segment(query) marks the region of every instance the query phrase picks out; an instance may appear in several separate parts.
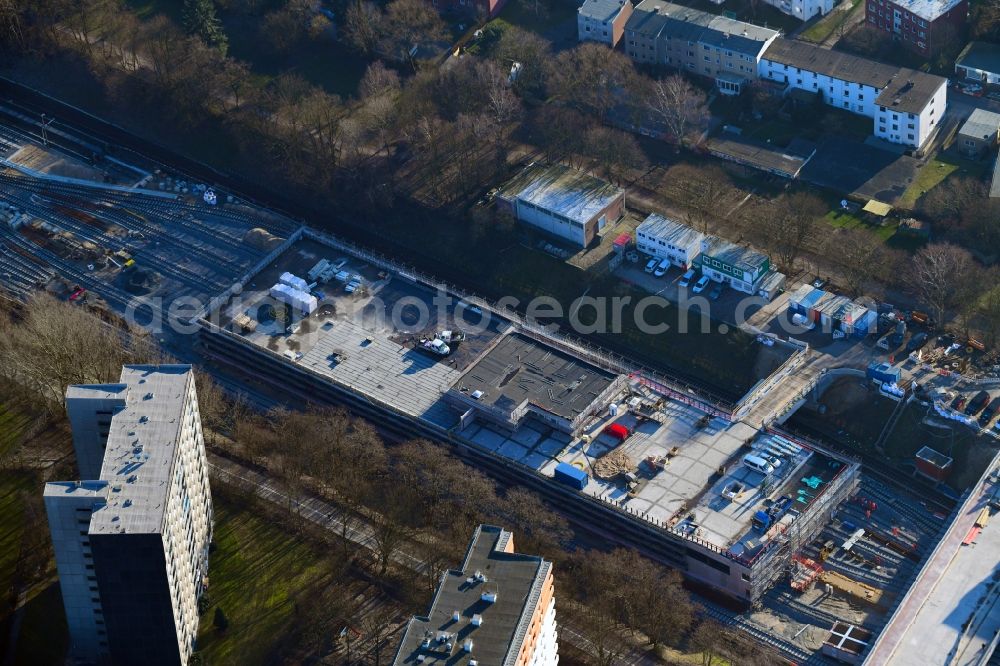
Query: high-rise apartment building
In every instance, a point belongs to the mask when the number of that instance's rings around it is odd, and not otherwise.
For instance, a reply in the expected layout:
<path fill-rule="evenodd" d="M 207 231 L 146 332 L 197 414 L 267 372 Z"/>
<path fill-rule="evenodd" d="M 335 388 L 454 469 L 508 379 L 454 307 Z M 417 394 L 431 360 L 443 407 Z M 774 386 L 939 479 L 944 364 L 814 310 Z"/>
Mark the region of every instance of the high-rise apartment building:
<path fill-rule="evenodd" d="M 212 510 L 206 455 L 192 369 L 185 365 L 124 366 L 119 384 L 70 386 L 65 397 L 81 480 L 46 483 L 44 496 L 74 657 L 87 664 L 186 664 L 194 647 L 199 621 L 197 604 L 207 574 L 208 548 L 212 532 Z"/>
<path fill-rule="evenodd" d="M 460 570 L 449 571 L 443 577 L 427 616 L 414 618 L 410 621 L 394 659 L 394 665 L 410 664 L 464 666 L 555 666 L 558 662 L 554 591 L 551 563 L 540 557 L 515 553 L 512 533 L 498 527 L 480 526 L 475 532 Z"/>

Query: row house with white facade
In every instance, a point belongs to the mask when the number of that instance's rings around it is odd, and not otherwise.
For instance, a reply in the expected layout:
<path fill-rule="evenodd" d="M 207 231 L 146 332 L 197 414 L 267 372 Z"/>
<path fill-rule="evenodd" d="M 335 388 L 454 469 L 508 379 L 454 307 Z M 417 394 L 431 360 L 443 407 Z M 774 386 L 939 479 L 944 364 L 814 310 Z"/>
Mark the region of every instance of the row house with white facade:
<path fill-rule="evenodd" d="M 787 85 L 786 90 L 797 89 L 815 92 L 827 105 L 872 118 L 874 135 L 889 142 L 919 148 L 933 135 L 946 111 L 947 80 L 942 77 L 882 63 L 798 41 L 779 38 L 773 41 L 764 53 L 759 65 L 759 78 Z"/>

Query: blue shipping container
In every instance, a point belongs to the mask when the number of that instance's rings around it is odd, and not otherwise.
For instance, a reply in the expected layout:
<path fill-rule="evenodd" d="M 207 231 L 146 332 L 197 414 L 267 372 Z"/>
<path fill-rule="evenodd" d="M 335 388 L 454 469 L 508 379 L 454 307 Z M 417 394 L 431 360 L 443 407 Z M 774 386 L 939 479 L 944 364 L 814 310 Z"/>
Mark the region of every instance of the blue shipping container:
<path fill-rule="evenodd" d="M 568 463 L 559 463 L 554 471 L 554 479 L 562 483 L 581 490 L 586 486 L 589 480 L 588 474 Z"/>
<path fill-rule="evenodd" d="M 868 366 L 866 375 L 870 379 L 875 380 L 885 384 L 891 384 L 898 383 L 900 376 L 900 370 L 886 363 L 876 364 L 874 363 Z"/>

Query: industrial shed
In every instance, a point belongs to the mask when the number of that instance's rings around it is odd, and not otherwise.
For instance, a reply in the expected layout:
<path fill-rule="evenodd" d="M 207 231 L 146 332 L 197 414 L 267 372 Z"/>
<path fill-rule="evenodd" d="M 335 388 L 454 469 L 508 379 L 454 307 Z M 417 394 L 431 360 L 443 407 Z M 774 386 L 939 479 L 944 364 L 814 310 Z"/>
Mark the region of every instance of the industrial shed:
<path fill-rule="evenodd" d="M 625 213 L 625 198 L 623 189 L 598 178 L 562 165 L 548 165 L 532 163 L 497 191 L 496 200 L 499 209 L 510 211 L 518 220 L 580 247 L 587 247 L 605 227 L 618 221 Z"/>

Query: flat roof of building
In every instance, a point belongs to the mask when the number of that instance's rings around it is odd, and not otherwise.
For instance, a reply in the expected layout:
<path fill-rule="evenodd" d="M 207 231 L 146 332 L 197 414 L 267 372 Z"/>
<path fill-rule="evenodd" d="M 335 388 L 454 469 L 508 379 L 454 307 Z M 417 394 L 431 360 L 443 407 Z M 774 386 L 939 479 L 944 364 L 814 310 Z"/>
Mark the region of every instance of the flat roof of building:
<path fill-rule="evenodd" d="M 504 199 L 520 201 L 564 217 L 580 225 L 586 224 L 618 198 L 624 196 L 624 190 L 601 179 L 560 164 L 542 164 L 534 163 L 529 165 L 519 174 L 509 181 L 498 191 L 497 196 Z"/>
<path fill-rule="evenodd" d="M 122 368 L 121 384 L 73 386 L 66 392 L 69 397 L 102 393 L 110 397 L 124 397 L 125 405 L 112 415 L 99 482 L 107 483 L 105 506 L 92 514 L 89 530 L 91 534 L 128 533 L 160 533 L 177 449 L 177 441 L 183 422 L 183 410 L 189 382 L 193 380 L 191 365 L 129 365 Z"/>
<path fill-rule="evenodd" d="M 815 144 L 801 139 L 795 139 L 784 149 L 750 139 L 722 134 L 711 137 L 706 144 L 710 152 L 715 156 L 771 173 L 782 175 L 788 178 L 795 178 L 812 157 L 816 150 Z"/>
<path fill-rule="evenodd" d="M 652 36 L 664 36 L 669 38 L 720 46 L 744 53 L 759 53 L 766 43 L 778 35 L 778 31 L 660 0 L 644 0 L 636 6 L 626 26 L 626 30 L 638 32 Z"/>
<path fill-rule="evenodd" d="M 974 109 L 972 113 L 959 130 L 959 134 L 964 136 L 971 137 L 982 140 L 987 140 L 996 139 L 1000 128 L 1000 113 L 993 112 L 981 109 Z"/>
<path fill-rule="evenodd" d="M 622 11 L 624 4 L 631 0 L 584 0 L 583 4 L 578 8 L 578 14 L 601 21 L 608 21 L 614 18 Z"/>
<path fill-rule="evenodd" d="M 963 0 L 893 0 L 893 4 L 898 6 L 927 21 L 933 21 L 945 14 L 960 4 Z"/>
<path fill-rule="evenodd" d="M 678 247 L 687 248 L 693 243 L 699 243 L 705 237 L 702 233 L 681 222 L 664 217 L 657 213 L 651 213 L 636 229 L 637 233 L 641 232 Z"/>
<path fill-rule="evenodd" d="M 956 60 L 956 65 L 993 73 L 1000 72 L 1000 44 L 977 41 L 972 41 L 965 47 Z"/>
<path fill-rule="evenodd" d="M 401 274 L 386 272 L 309 237 L 295 242 L 249 282 L 237 298 L 224 303 L 207 317 L 218 321 L 219 326 L 328 379 L 414 417 L 420 417 L 439 425 L 450 426 L 458 419 L 442 398 L 469 365 L 511 323 L 494 314 L 484 321 L 472 306 L 449 296 L 438 301 L 440 293 Z M 348 294 L 344 284 L 333 277 L 312 290 L 323 295 L 316 310 L 306 318 L 294 312 L 289 330 L 272 319 L 264 320 L 259 313 L 275 303 L 268 290 L 285 270 L 302 277 L 321 260 L 343 261 L 342 272 L 360 279 L 362 287 Z M 440 332 L 459 329 L 466 333 L 465 341 L 452 345 L 452 354 L 441 358 L 418 349 L 420 338 L 434 338 Z M 241 313 L 253 321 L 254 330 L 243 330 L 236 320 Z"/>
<path fill-rule="evenodd" d="M 589 410 L 595 399 L 605 392 L 617 378 L 615 374 L 518 333 L 513 333 L 506 336 L 494 347 L 478 359 L 455 384 L 455 389 L 471 395 L 477 391 L 483 392 L 478 402 L 509 413 L 526 403 L 562 418 L 572 419 Z"/>
<path fill-rule="evenodd" d="M 532 601 L 536 604 L 552 565 L 540 557 L 511 552 L 512 533 L 497 527 L 483 525 L 476 529 L 460 569 L 447 572 L 438 587 L 427 616 L 410 619 L 393 664 L 430 664 L 467 665 L 473 660 L 484 665 L 508 666 L 515 663 L 531 619 Z M 482 599 L 485 593 L 495 593 L 495 600 L 491 602 Z M 471 650 L 464 650 L 465 641 L 472 641 Z"/>
<path fill-rule="evenodd" d="M 747 271 L 754 271 L 770 260 L 768 256 L 750 247 L 739 245 L 718 237 L 712 236 L 706 241 L 707 245 L 702 251 L 705 256 L 711 257 L 730 265 L 735 266 Z"/>
<path fill-rule="evenodd" d="M 779 37 L 770 44 L 763 56 L 767 60 L 814 72 L 842 80 L 870 86 L 880 91 L 875 103 L 881 106 L 903 112 L 918 114 L 924 109 L 942 85 L 946 85 L 945 78 L 910 69 L 902 68 L 804 42 Z"/>

